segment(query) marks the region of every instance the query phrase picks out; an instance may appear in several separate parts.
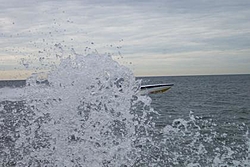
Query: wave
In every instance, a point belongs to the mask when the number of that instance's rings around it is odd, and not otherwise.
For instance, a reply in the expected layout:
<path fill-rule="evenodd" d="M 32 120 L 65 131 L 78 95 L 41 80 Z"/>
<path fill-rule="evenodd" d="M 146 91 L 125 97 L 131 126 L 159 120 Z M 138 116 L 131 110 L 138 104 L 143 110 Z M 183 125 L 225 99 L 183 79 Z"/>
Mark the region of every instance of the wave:
<path fill-rule="evenodd" d="M 191 112 L 188 121 L 181 118 L 174 120 L 172 124 L 157 129 L 154 120 L 159 114 L 151 106 L 151 98 L 138 94 L 140 83 L 129 69 L 120 65 L 107 55 L 90 54 L 86 56 L 77 55 L 73 58 L 63 59 L 58 67 L 49 72 L 47 84 L 38 84 L 42 80 L 35 74 L 28 79 L 25 88 L 5 88 L 1 96 L 4 97 L 0 104 L 1 117 L 0 122 L 1 136 L 0 141 L 0 163 L 4 166 L 87 166 L 201 166 L 247 166 L 250 162 L 250 141 L 247 126 L 243 125 L 235 125 L 241 138 L 238 142 L 228 144 L 227 136 L 231 134 L 218 133 L 216 123 L 196 117 Z"/>

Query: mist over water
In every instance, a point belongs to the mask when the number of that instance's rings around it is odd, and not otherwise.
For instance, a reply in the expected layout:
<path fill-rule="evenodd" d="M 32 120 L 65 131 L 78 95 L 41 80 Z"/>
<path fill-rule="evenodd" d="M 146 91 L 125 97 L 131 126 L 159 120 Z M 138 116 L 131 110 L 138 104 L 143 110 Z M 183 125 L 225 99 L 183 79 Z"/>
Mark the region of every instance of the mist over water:
<path fill-rule="evenodd" d="M 232 139 L 229 133 L 218 131 L 218 124 L 211 119 L 203 119 L 191 111 L 187 117 L 179 117 L 161 127 L 156 125 L 156 121 L 160 116 L 159 112 L 151 106 L 152 99 L 148 96 L 141 96 L 139 92 L 141 82 L 135 78 L 130 70 L 114 61 L 109 55 L 90 54 L 86 56 L 78 55 L 70 58 L 62 59 L 60 65 L 52 70 L 48 75 L 48 82 L 44 82 L 44 79 L 35 74 L 28 79 L 25 88 L 1 88 L 0 103 L 0 165 L 5 166 L 60 166 L 75 167 L 104 166 L 108 167 L 127 166 L 240 166 L 250 166 L 250 142 L 248 126 L 243 123 L 227 124 L 229 128 L 234 128 L 237 135 Z"/>

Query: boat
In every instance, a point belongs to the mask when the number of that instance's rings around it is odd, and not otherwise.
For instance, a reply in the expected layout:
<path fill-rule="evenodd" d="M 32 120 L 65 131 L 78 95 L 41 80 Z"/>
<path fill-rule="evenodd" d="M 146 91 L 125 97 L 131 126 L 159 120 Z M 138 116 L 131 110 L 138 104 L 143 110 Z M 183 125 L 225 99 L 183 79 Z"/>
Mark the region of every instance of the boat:
<path fill-rule="evenodd" d="M 140 92 L 139 92 L 141 95 L 150 94 L 162 93 L 165 92 L 171 88 L 174 84 L 172 83 L 166 83 L 162 84 L 158 84 L 146 85 L 142 85 L 140 89 Z"/>

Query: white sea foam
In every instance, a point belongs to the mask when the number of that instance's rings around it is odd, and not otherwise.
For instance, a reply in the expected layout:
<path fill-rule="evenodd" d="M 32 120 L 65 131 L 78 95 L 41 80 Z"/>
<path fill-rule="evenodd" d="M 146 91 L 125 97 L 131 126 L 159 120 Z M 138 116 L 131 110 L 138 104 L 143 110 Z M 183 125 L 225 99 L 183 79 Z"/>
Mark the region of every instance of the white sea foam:
<path fill-rule="evenodd" d="M 200 117 L 195 118 L 192 111 L 190 112 L 189 119 L 178 119 L 174 120 L 172 125 L 165 126 L 162 130 L 164 137 L 161 144 L 167 146 L 163 152 L 168 152 L 168 156 L 171 160 L 168 164 L 184 166 L 211 166 L 215 167 L 220 166 L 220 167 L 225 166 L 249 166 L 250 163 L 249 158 L 249 136 L 248 131 L 242 137 L 243 143 L 231 142 L 233 143 L 225 143 L 232 140 L 227 139 L 228 134 L 224 133 L 217 133 L 217 124 L 213 123 L 213 121 L 203 121 Z M 238 129 L 240 129 L 244 132 L 245 125 L 241 125 Z"/>

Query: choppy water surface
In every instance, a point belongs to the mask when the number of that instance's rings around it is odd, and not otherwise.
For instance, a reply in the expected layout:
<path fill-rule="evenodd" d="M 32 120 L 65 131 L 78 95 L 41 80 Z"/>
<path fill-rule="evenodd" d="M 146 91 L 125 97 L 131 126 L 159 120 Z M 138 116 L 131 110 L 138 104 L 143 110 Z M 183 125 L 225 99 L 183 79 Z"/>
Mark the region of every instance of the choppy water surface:
<path fill-rule="evenodd" d="M 219 85 L 210 79 L 199 77 L 183 77 L 143 78 L 143 82 L 172 82 L 176 85 L 165 94 L 146 96 L 139 95 L 140 80 L 136 80 L 131 71 L 115 62 L 109 56 L 92 54 L 90 55 L 64 59 L 58 67 L 49 74 L 48 81 L 44 83 L 35 75 L 30 78 L 24 87 L 1 87 L 0 92 L 0 165 L 5 166 L 86 166 L 183 166 L 249 166 L 250 162 L 249 112 L 249 90 L 243 91 L 232 84 L 230 77 L 228 82 Z M 241 82 L 245 87 L 247 83 Z"/>

